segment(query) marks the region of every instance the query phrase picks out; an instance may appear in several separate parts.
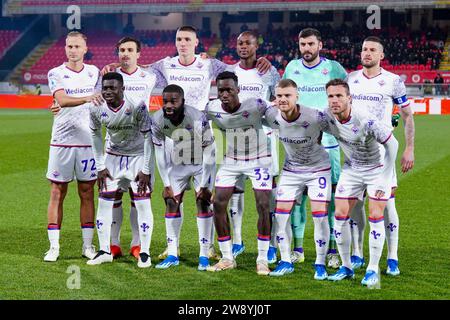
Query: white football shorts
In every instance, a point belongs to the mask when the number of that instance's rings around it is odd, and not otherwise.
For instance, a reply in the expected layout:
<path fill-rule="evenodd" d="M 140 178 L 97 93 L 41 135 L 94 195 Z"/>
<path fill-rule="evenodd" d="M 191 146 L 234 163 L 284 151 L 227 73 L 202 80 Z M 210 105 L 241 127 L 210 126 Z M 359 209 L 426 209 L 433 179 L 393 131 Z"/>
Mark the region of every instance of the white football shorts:
<path fill-rule="evenodd" d="M 71 182 L 75 178 L 79 181 L 92 181 L 97 179 L 97 172 L 93 152 L 91 147 L 62 147 L 50 146 L 49 154 L 48 167 L 46 176 L 48 180 L 57 183 L 62 183 Z"/>
<path fill-rule="evenodd" d="M 271 173 L 271 169 L 270 164 L 262 164 L 261 161 L 255 160 L 246 161 L 238 160 L 227 161 L 221 165 L 216 175 L 215 183 L 215 187 L 220 188 L 234 188 L 239 180 L 244 176 L 246 176 L 250 178 L 254 190 L 272 190 L 273 177 Z"/>
<path fill-rule="evenodd" d="M 378 201 L 386 201 L 390 198 L 392 185 L 391 181 L 380 180 L 379 178 L 383 168 L 381 167 L 371 170 L 360 172 L 362 171 L 357 171 L 348 167 L 343 167 L 336 189 L 335 199 L 342 199 L 353 200 L 362 199 L 364 190 L 367 190 L 367 193 L 370 199 Z M 376 199 L 375 194 L 377 190 L 384 191 L 384 196 Z"/>
<path fill-rule="evenodd" d="M 331 170 L 327 169 L 323 171 L 309 172 L 294 172 L 283 169 L 283 170 L 279 179 L 277 189 L 277 202 L 293 202 L 297 200 L 301 204 L 302 195 L 306 187 L 308 188 L 308 195 L 311 201 L 320 202 L 329 202 L 331 198 Z"/>

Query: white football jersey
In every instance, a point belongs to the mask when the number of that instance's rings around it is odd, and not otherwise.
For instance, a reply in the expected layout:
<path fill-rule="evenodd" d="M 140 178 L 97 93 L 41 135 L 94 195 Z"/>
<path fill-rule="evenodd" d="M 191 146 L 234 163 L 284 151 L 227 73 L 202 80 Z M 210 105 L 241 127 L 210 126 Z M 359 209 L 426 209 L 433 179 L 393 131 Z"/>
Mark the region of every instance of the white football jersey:
<path fill-rule="evenodd" d="M 240 63 L 236 63 L 233 67 L 233 71 L 238 78 L 238 83 L 240 91 L 239 96 L 240 101 L 243 101 L 249 98 L 259 98 L 267 100 L 270 100 L 271 95 L 275 96 L 275 85 L 280 81 L 280 76 L 275 67 L 272 66 L 269 71 L 264 74 L 260 74 L 256 68 L 246 69 L 241 66 Z"/>
<path fill-rule="evenodd" d="M 91 146 L 91 139 L 89 127 L 89 108 L 86 103 L 75 107 L 68 107 L 62 108 L 54 118 L 50 145 L 55 146 L 61 146 L 82 147 Z M 94 94 L 99 77 L 99 71 L 97 67 L 93 65 L 83 64 L 83 68 L 78 72 L 72 70 L 63 64 L 48 71 L 48 81 L 50 90 L 53 96 L 58 90 L 64 90 L 65 94 L 70 97 L 86 97 Z"/>
<path fill-rule="evenodd" d="M 98 107 L 90 103 L 90 126 L 91 130 L 101 130 L 102 126 L 105 126 L 108 137 L 106 141 L 106 152 L 115 155 L 136 156 L 144 154 L 144 133 L 151 131 L 151 120 L 145 103 L 143 99 L 136 100 L 124 94 L 124 100 L 119 108 L 115 110 L 111 109 L 105 102 Z"/>
<path fill-rule="evenodd" d="M 324 130 L 336 137 L 343 151 L 345 158 L 344 163 L 344 167 L 350 167 L 355 170 L 362 171 L 370 170 L 379 167 L 383 166 L 384 158 L 384 153 L 381 149 L 379 144 L 384 144 L 392 135 L 391 130 L 374 116 L 366 111 L 355 108 L 352 108 L 350 118 L 346 121 L 342 123 L 337 120 L 330 110 L 325 111 L 328 121 L 328 128 Z"/>
<path fill-rule="evenodd" d="M 270 104 L 264 100 L 255 98 L 242 101 L 239 108 L 233 114 L 223 110 L 221 101 L 217 99 L 209 102 L 205 110 L 208 119 L 213 121 L 219 129 L 225 132 L 227 146 L 226 157 L 236 160 L 252 160 L 270 157 L 269 140 L 262 127 L 262 120 Z"/>
<path fill-rule="evenodd" d="M 167 57 L 151 65 L 150 69 L 157 75 L 158 79 L 157 83 L 158 87 L 164 87 L 168 84 L 176 84 L 183 88 L 184 92 L 184 97 L 187 105 L 194 107 L 199 110 L 203 110 L 208 102 L 211 84 L 211 80 L 215 80 L 218 74 L 226 70 L 228 65 L 216 59 L 203 59 L 196 54 L 194 62 L 189 65 L 184 65 L 179 61 L 179 57 Z"/>
<path fill-rule="evenodd" d="M 393 106 L 395 104 L 402 108 L 409 106 L 409 102 L 406 96 L 406 90 L 403 80 L 397 75 L 381 68 L 380 74 L 369 79 L 364 73 L 362 69 L 353 72 L 349 74 L 347 80 L 352 98 L 352 106 L 356 109 L 365 109 L 392 130 L 393 129 L 391 121 Z"/>
<path fill-rule="evenodd" d="M 120 67 L 115 70 L 122 75 L 124 81 L 125 93 L 135 99 L 143 99 L 148 107 L 150 102 L 150 98 L 152 91 L 156 84 L 156 75 L 152 73 L 145 71 L 139 67 L 137 67 L 136 71 L 132 73 L 128 73 L 124 71 Z"/>
<path fill-rule="evenodd" d="M 285 155 L 284 170 L 295 172 L 315 172 L 331 168 L 328 154 L 318 140 L 322 131 L 328 128 L 327 119 L 322 111 L 310 108 L 304 106 L 300 106 L 300 115 L 295 121 L 289 122 L 283 118 L 280 110 L 274 107 L 270 107 L 266 113 L 266 120 L 272 128 L 279 130 L 279 141 L 283 144 L 285 151 Z"/>
<path fill-rule="evenodd" d="M 204 113 L 190 106 L 184 105 L 184 117 L 182 122 L 176 126 L 168 119 L 164 117 L 163 108 L 154 113 L 152 117 L 152 131 L 153 143 L 158 146 L 162 145 L 166 137 L 172 139 L 173 143 L 173 147 L 171 159 L 176 164 L 202 164 L 203 156 L 203 148 L 213 143 L 212 131 L 208 121 Z"/>

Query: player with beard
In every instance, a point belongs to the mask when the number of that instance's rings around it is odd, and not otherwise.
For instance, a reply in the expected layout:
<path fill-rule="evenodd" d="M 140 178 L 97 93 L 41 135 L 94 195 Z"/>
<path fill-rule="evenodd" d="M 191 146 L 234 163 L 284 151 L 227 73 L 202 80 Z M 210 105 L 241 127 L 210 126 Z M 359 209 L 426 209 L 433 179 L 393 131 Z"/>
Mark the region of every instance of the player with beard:
<path fill-rule="evenodd" d="M 291 79 L 297 83 L 299 96 L 298 103 L 305 106 L 318 109 L 323 110 L 328 108 L 328 103 L 325 85 L 329 80 L 337 78 L 341 79 L 345 79 L 347 74 L 344 68 L 336 61 L 327 59 L 319 55 L 322 48 L 321 34 L 318 30 L 311 28 L 307 28 L 300 31 L 299 36 L 299 47 L 302 58 L 300 59 L 291 61 L 287 66 L 282 79 Z M 321 142 L 329 154 L 331 165 L 332 196 L 330 204 L 328 208 L 328 217 L 330 228 L 330 237 L 328 257 L 328 266 L 334 268 L 339 268 L 339 263 L 338 255 L 336 251 L 336 243 L 333 230 L 334 222 L 334 197 L 336 185 L 338 181 L 340 172 L 340 152 L 338 143 L 334 137 L 324 132 Z M 306 195 L 302 195 L 301 205 L 295 205 L 291 216 L 293 228 L 294 248 L 292 255 L 293 261 L 304 262 L 303 241 L 306 222 Z"/>
<path fill-rule="evenodd" d="M 166 269 L 179 264 L 177 249 L 180 241 L 179 236 L 181 225 L 178 218 L 181 214 L 180 207 L 183 201 L 184 192 L 189 188 L 192 179 L 196 191 L 197 221 L 200 249 L 198 271 L 205 271 L 209 265 L 208 252 L 212 240 L 210 231 L 213 224 L 213 213 L 210 209 L 211 199 L 212 180 L 211 175 L 215 167 L 214 153 L 215 149 L 212 131 L 204 113 L 192 107 L 185 104 L 183 89 L 176 85 L 169 85 L 163 91 L 163 107 L 154 114 L 152 120 L 152 131 L 158 168 L 164 185 L 163 197 L 166 204 L 165 218 L 167 239 L 168 257 L 155 267 L 159 269 Z M 170 138 L 174 143 L 171 167 L 167 166 L 165 159 L 165 145 L 166 137 Z"/>
<path fill-rule="evenodd" d="M 382 255 L 386 232 L 384 226 L 384 211 L 387 202 L 390 197 L 392 173 L 395 167 L 395 163 L 398 147 L 398 143 L 391 131 L 386 125 L 364 109 L 352 107 L 352 100 L 348 83 L 341 79 L 334 79 L 325 84 L 330 108 L 323 114 L 328 116 L 328 128 L 323 129 L 337 138 L 344 154 L 344 162 L 336 191 L 335 235 L 342 263 L 338 272 L 327 277 L 330 281 L 340 281 L 347 278 L 354 278 L 354 272 L 352 268 L 350 253 L 351 239 L 350 214 L 357 201 L 366 189 L 369 199 L 369 223 L 370 227 L 369 238 L 369 261 L 364 278 L 360 283 L 369 287 L 374 287 L 379 284 L 380 275 L 379 268 L 379 261 Z"/>
<path fill-rule="evenodd" d="M 349 74 L 347 81 L 352 95 L 354 108 L 362 109 L 370 113 L 392 130 L 395 123 L 391 118 L 394 104 L 398 105 L 401 116 L 404 122 L 406 146 L 401 160 L 402 172 L 405 173 L 412 169 L 414 162 L 414 123 L 413 114 L 407 98 L 405 85 L 399 76 L 383 69 L 380 65 L 381 61 L 384 57 L 383 46 L 380 38 L 372 36 L 363 40 L 361 55 L 362 70 L 355 71 Z M 387 267 L 386 274 L 394 276 L 399 275 L 398 260 L 399 219 L 395 204 L 395 191 L 397 187 L 396 171 L 394 167 L 392 181 L 392 192 L 385 209 L 385 221 L 387 248 Z M 352 266 L 354 270 L 364 266 L 363 249 L 364 232 L 366 223 L 366 217 L 364 207 L 364 200 L 356 203 L 351 215 L 352 237 Z"/>

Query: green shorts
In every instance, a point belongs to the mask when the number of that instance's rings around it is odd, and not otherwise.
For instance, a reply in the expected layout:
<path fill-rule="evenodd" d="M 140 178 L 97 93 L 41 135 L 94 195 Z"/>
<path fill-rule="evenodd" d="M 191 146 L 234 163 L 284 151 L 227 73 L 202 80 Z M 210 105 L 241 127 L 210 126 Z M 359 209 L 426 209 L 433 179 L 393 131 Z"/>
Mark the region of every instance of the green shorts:
<path fill-rule="evenodd" d="M 335 137 L 326 133 L 323 133 L 322 142 L 322 144 L 325 148 L 329 155 L 331 164 L 331 180 L 332 184 L 337 184 L 339 179 L 341 169 L 340 158 L 340 150 L 339 146 Z"/>

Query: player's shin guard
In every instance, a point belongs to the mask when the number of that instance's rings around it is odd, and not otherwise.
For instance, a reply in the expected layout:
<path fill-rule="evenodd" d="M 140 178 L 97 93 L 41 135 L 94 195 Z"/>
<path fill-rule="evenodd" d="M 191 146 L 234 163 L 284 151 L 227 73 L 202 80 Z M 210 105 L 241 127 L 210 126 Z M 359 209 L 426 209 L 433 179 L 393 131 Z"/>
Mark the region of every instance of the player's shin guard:
<path fill-rule="evenodd" d="M 269 245 L 271 247 L 275 247 L 275 249 L 278 245 L 276 239 L 277 233 L 275 221 L 275 213 L 271 211 L 270 213 L 271 219 L 271 237 Z M 291 227 L 289 224 L 288 228 L 291 229 Z"/>
<path fill-rule="evenodd" d="M 210 242 L 211 240 L 210 245 L 214 245 L 215 237 L 215 230 L 214 219 L 211 221 L 213 221 L 211 227 L 210 240 Z M 209 210 L 210 208 L 210 212 L 214 213 L 213 206 L 211 203 Z M 180 207 L 181 209 L 181 206 Z M 214 214 L 213 215 L 214 217 Z"/>
<path fill-rule="evenodd" d="M 342 265 L 350 269 L 352 269 L 350 257 L 351 233 L 349 221 L 349 217 L 345 217 L 335 216 L 335 223 L 334 232 L 339 253 L 342 261 Z"/>
<path fill-rule="evenodd" d="M 328 221 L 328 213 L 324 211 L 317 211 L 312 213 L 314 224 L 314 238 L 316 250 L 316 260 L 315 264 L 320 265 L 325 265 L 326 253 L 327 255 L 329 245 L 328 242 L 330 238 L 330 229 Z"/>
<path fill-rule="evenodd" d="M 135 200 L 135 208 L 137 212 L 138 231 L 141 249 L 140 253 L 145 253 L 150 254 L 150 247 L 153 229 L 153 215 L 152 211 L 150 197 L 138 200 Z"/>
<path fill-rule="evenodd" d="M 130 247 L 139 246 L 140 244 L 140 228 L 139 230 L 140 223 L 138 223 L 138 215 L 135 201 L 131 201 L 130 214 L 130 222 L 132 234 L 132 238 L 131 242 Z"/>
<path fill-rule="evenodd" d="M 378 272 L 379 261 L 382 254 L 385 238 L 384 217 L 376 218 L 369 217 L 370 234 L 369 235 L 369 248 L 370 258 L 367 270 L 372 270 Z"/>
<path fill-rule="evenodd" d="M 234 260 L 232 253 L 232 245 L 231 236 L 225 236 L 221 237 L 218 237 L 218 241 L 220 250 L 223 258 L 231 260 Z"/>
<path fill-rule="evenodd" d="M 363 251 L 364 235 L 366 224 L 366 215 L 365 211 L 364 200 L 362 201 L 358 200 L 355 205 L 351 213 L 351 218 L 350 222 L 351 226 L 352 242 L 352 255 L 357 256 L 363 258 Z"/>
<path fill-rule="evenodd" d="M 166 229 L 167 239 L 168 251 L 168 255 L 176 256 L 177 258 L 178 254 L 179 236 L 181 227 L 182 219 L 182 215 L 179 211 L 174 213 L 166 213 L 165 216 Z"/>
<path fill-rule="evenodd" d="M 244 203 L 244 193 L 233 193 L 229 203 L 230 220 L 231 220 L 233 235 L 233 244 L 242 244 L 242 232 L 241 234 L 242 228 L 243 211 Z"/>
<path fill-rule="evenodd" d="M 123 219 L 123 217 L 122 200 L 116 200 L 114 201 L 112 217 L 111 236 L 111 245 L 120 246 L 120 232 Z"/>
<path fill-rule="evenodd" d="M 264 235 L 258 234 L 257 239 L 258 253 L 257 260 L 255 261 L 264 262 L 268 263 L 268 252 L 271 235 Z"/>
<path fill-rule="evenodd" d="M 395 198 L 393 195 L 388 201 L 385 210 L 385 222 L 384 222 L 386 230 L 386 237 L 388 249 L 387 252 L 387 259 L 398 260 L 398 252 L 399 230 L 399 217 L 396 209 L 395 202 Z"/>
<path fill-rule="evenodd" d="M 269 246 L 271 247 L 275 247 L 275 249 L 278 245 L 276 239 L 276 232 L 275 219 L 276 199 L 276 188 L 273 188 L 271 194 L 270 208 L 271 226 L 271 237 Z M 292 235 L 292 231 L 289 222 L 287 225 L 287 229 L 289 229 L 289 233 L 287 235 L 290 242 L 290 240 Z"/>
<path fill-rule="evenodd" d="M 197 216 L 197 222 L 198 232 L 199 238 L 200 252 L 199 256 L 208 257 L 208 250 L 211 244 L 213 243 L 211 239 L 211 228 L 213 228 L 213 211 L 198 213 Z"/>
<path fill-rule="evenodd" d="M 182 224 L 183 226 L 184 214 L 184 204 L 182 201 L 179 206 L 180 217 L 179 226 L 177 230 L 177 238 L 178 240 L 180 239 Z M 177 248 L 179 245 L 178 243 Z M 177 256 L 176 254 L 175 256 Z"/>
<path fill-rule="evenodd" d="M 98 208 L 96 222 L 98 236 L 99 242 L 100 250 L 110 253 L 111 223 L 112 225 L 112 211 L 114 202 L 112 199 L 108 199 L 99 198 L 98 203 Z"/>
<path fill-rule="evenodd" d="M 277 233 L 276 239 L 278 243 L 278 246 L 280 250 L 281 260 L 287 262 L 291 262 L 290 247 L 290 242 L 287 236 L 286 231 L 286 225 L 289 225 L 290 213 L 286 212 L 281 209 L 276 209 L 275 218 L 275 222 Z"/>
<path fill-rule="evenodd" d="M 83 243 L 83 247 L 88 247 L 92 246 L 92 243 L 94 234 L 94 230 L 95 224 L 93 223 L 83 223 L 85 224 L 81 224 L 82 234 Z"/>
<path fill-rule="evenodd" d="M 302 202 L 300 205 L 296 203 L 292 211 L 292 215 L 291 219 L 294 243 L 294 248 L 303 248 L 303 242 L 306 223 L 306 202 L 307 196 L 302 194 Z"/>
<path fill-rule="evenodd" d="M 330 234 L 329 241 L 329 248 L 330 250 L 334 250 L 335 251 L 331 253 L 337 253 L 335 252 L 336 248 L 336 240 L 334 234 L 334 225 L 335 205 L 335 194 L 333 191 L 331 195 L 331 200 L 328 207 L 328 215 L 327 215 L 329 227 L 329 236 Z"/>

